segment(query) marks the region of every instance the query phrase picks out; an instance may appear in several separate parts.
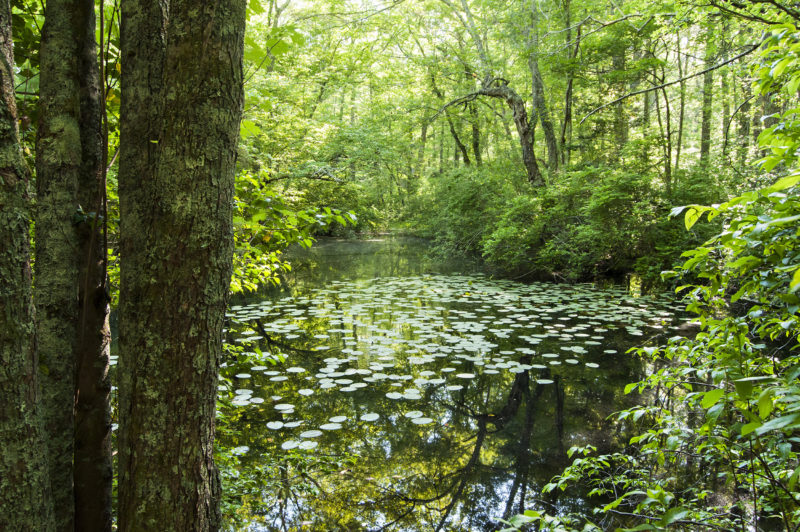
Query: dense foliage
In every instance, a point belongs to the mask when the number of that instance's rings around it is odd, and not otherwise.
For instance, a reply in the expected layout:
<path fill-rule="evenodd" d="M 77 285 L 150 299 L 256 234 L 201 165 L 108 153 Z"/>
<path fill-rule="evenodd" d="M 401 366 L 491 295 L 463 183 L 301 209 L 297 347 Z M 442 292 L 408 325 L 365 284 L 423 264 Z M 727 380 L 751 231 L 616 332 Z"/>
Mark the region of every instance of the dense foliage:
<path fill-rule="evenodd" d="M 621 526 L 627 530 L 700 529 L 749 530 L 777 529 L 797 530 L 800 524 L 797 484 L 800 474 L 797 430 L 800 426 L 800 362 L 798 358 L 800 257 L 797 241 L 800 212 L 797 108 L 790 108 L 759 136 L 767 155 L 758 162 L 766 180 L 775 181 L 773 171 L 783 176 L 771 185 L 711 206 L 694 205 L 675 209 L 674 216 L 683 213 L 688 230 L 703 216 L 723 219 L 723 230 L 702 245 L 685 252 L 679 270 L 664 272 L 666 278 L 682 277 L 697 280 L 677 289 L 688 297 L 689 309 L 697 313 L 700 330 L 694 337 L 674 337 L 662 345 L 641 348 L 637 351 L 652 367 L 647 379 L 629 385 L 625 391 L 645 393 L 647 404 L 615 414 L 617 422 L 637 431 L 625 452 L 596 456 L 590 446 L 572 450 L 580 455 L 562 475 L 544 488 L 545 493 L 575 483 L 588 483 L 594 496 L 611 498 L 612 502 L 598 507 L 592 524 L 585 516 L 551 516 L 531 511 L 513 521 L 517 526 L 525 522 L 556 523 L 562 529 L 608 529 Z M 800 77 L 797 53 L 800 48 L 800 34 L 791 23 L 773 27 L 764 45 L 758 70 L 759 91 L 780 99 L 794 99 Z"/>

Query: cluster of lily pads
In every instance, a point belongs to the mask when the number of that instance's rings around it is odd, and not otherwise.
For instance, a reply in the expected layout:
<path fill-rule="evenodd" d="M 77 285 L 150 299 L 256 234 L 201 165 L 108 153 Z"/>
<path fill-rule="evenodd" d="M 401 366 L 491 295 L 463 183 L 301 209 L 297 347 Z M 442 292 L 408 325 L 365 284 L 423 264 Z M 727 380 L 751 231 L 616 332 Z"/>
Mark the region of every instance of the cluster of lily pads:
<path fill-rule="evenodd" d="M 605 357 L 617 355 L 619 349 L 606 346 L 609 334 L 633 344 L 667 332 L 680 305 L 671 300 L 643 297 L 633 298 L 620 288 L 598 289 L 591 285 L 526 284 L 493 280 L 479 274 L 378 278 L 366 281 L 338 281 L 302 296 L 291 296 L 230 307 L 228 340 L 241 346 L 250 359 L 261 357 L 265 362 L 246 369 L 232 367 L 226 371 L 235 387 L 220 386 L 220 391 L 237 407 L 254 406 L 274 409 L 265 429 L 279 431 L 282 449 L 313 450 L 324 433 L 341 429 L 346 422 L 370 424 L 382 417 L 364 404 L 364 412 L 334 416 L 313 428 L 303 416 L 304 406 L 322 394 L 348 394 L 357 404 L 359 391 L 381 392 L 390 400 L 420 403 L 427 394 L 464 393 L 473 380 L 499 378 L 500 374 L 529 372 L 537 384 L 552 384 L 551 372 L 569 373 L 569 366 L 598 371 Z M 400 406 L 392 415 L 393 423 L 402 418 L 422 427 L 438 421 L 417 408 L 400 415 Z M 274 364 L 275 359 L 285 360 L 285 364 Z M 239 386 L 248 383 L 258 390 Z"/>

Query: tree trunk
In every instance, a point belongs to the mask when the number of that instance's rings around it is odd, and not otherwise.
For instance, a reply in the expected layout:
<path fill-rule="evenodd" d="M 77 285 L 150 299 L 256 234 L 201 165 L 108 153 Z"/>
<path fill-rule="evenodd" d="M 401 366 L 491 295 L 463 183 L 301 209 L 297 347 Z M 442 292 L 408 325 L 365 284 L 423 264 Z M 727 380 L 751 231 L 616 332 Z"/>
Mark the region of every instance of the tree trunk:
<path fill-rule="evenodd" d="M 614 105 L 614 139 L 616 144 L 614 151 L 619 154 L 628 140 L 629 135 L 627 118 L 625 114 L 624 100 Z M 626 63 L 625 59 L 624 50 L 612 57 L 612 68 L 619 74 L 624 72 Z M 619 84 L 620 96 L 625 93 L 626 88 L 623 82 Z"/>
<path fill-rule="evenodd" d="M 569 142 L 571 142 L 572 128 L 572 112 L 574 75 L 571 67 L 568 73 L 567 85 L 564 100 L 564 115 L 562 123 L 560 144 L 561 148 L 561 164 L 566 165 L 569 161 Z M 570 59 L 574 63 L 580 51 L 580 42 L 582 26 L 578 25 L 577 34 L 575 46 Z M 571 37 L 569 13 L 569 2 L 566 2 L 567 16 L 566 22 L 567 28 L 567 46 L 571 41 Z"/>
<path fill-rule="evenodd" d="M 109 331 L 105 260 L 105 243 L 103 239 L 104 205 L 100 80 L 95 39 L 94 0 L 50 0 L 45 9 L 45 30 L 42 38 L 40 100 L 42 110 L 37 142 L 37 182 L 39 190 L 39 210 L 37 224 L 36 297 L 40 310 L 41 361 L 49 445 L 51 478 L 58 530 L 111 530 L 111 464 L 108 359 Z"/>
<path fill-rule="evenodd" d="M 453 122 L 448 113 L 447 120 L 450 132 L 454 140 L 456 151 L 454 154 L 454 160 L 457 166 L 459 158 L 459 153 L 460 153 L 466 166 L 470 166 L 471 162 L 466 145 L 462 142 L 458 135 Z"/>
<path fill-rule="evenodd" d="M 482 161 L 480 147 L 480 127 L 477 109 L 473 101 L 470 105 L 470 120 L 472 132 L 472 146 L 473 152 L 477 166 L 482 166 Z"/>
<path fill-rule="evenodd" d="M 709 70 L 703 76 L 703 101 L 701 120 L 700 161 L 700 165 L 707 168 L 710 161 L 712 109 L 713 101 L 713 71 Z M 713 65 L 714 59 L 712 41 L 713 35 L 711 31 L 708 31 L 706 36 L 704 64 L 706 69 Z"/>
<path fill-rule="evenodd" d="M 76 350 L 75 434 L 74 453 L 75 530 L 111 531 L 112 473 L 109 357 L 110 334 L 105 231 L 106 216 L 105 187 L 105 136 L 103 128 L 103 92 L 96 45 L 94 0 L 72 0 L 77 16 L 73 18 L 75 31 L 74 37 L 78 44 L 78 78 L 80 102 L 79 124 L 82 161 L 78 178 L 78 202 L 95 214 L 88 221 L 78 226 L 79 262 L 79 326 Z"/>
<path fill-rule="evenodd" d="M 56 515 L 56 530 L 66 532 L 74 529 L 74 492 L 73 488 L 75 365 L 79 311 L 78 296 L 79 274 L 78 227 L 93 223 L 90 214 L 94 206 L 78 204 L 77 193 L 81 162 L 78 85 L 78 46 L 72 23 L 75 5 L 69 0 L 52 0 L 47 3 L 41 45 L 40 94 L 40 117 L 36 145 L 36 174 L 37 191 L 35 293 L 44 414 L 54 507 Z"/>
<path fill-rule="evenodd" d="M 17 114 L 14 87 L 14 67 L 10 4 L 7 0 L 0 4 L 0 89 L 3 95 L 0 110 L 0 251 L 0 357 L 0 488 L 0 530 L 27 532 L 51 531 L 55 529 L 41 407 L 32 299 L 29 239 L 30 201 L 28 186 L 28 170 L 22 157 L 17 127 Z"/>
<path fill-rule="evenodd" d="M 424 174 L 425 170 L 425 152 L 428 135 L 428 129 L 429 125 L 426 120 L 422 125 L 421 131 L 421 135 L 418 148 L 417 161 L 417 170 L 415 171 L 416 177 L 420 177 Z"/>
<path fill-rule="evenodd" d="M 676 33 L 677 51 L 677 60 L 679 75 L 679 79 L 683 80 L 679 83 L 679 105 L 678 128 L 676 141 L 675 145 L 676 149 L 675 162 L 673 168 L 673 174 L 677 177 L 677 173 L 680 167 L 680 162 L 684 133 L 685 104 L 686 100 L 686 82 L 684 79 L 684 73 L 688 70 L 681 58 L 680 35 Z M 688 54 L 686 60 L 688 64 Z"/>
<path fill-rule="evenodd" d="M 559 164 L 559 158 L 558 145 L 554 128 L 546 102 L 545 89 L 538 62 L 539 45 L 538 30 L 538 8 L 535 1 L 531 1 L 532 24 L 530 29 L 528 63 L 531 76 L 533 107 L 540 123 L 544 134 L 548 157 L 548 167 L 550 171 L 557 171 Z"/>
<path fill-rule="evenodd" d="M 752 96 L 749 81 L 744 79 L 740 79 L 740 84 L 742 91 L 742 95 L 743 103 L 739 106 L 738 113 L 738 129 L 737 134 L 738 138 L 737 155 L 739 166 L 744 167 L 747 162 L 747 158 L 749 145 L 750 129 L 750 116 L 749 116 L 751 105 L 750 100 Z"/>
<path fill-rule="evenodd" d="M 215 405 L 223 323 L 230 280 L 233 247 L 232 212 L 236 147 L 243 100 L 242 59 L 246 0 L 227 0 L 198 4 L 190 0 L 123 0 L 121 37 L 122 65 L 121 153 L 119 174 L 121 221 L 120 358 L 119 532 L 139 530 L 218 530 L 220 485 L 213 459 Z"/>
<path fill-rule="evenodd" d="M 523 162 L 526 170 L 528 181 L 535 186 L 543 186 L 544 182 L 536 160 L 533 148 L 533 132 L 528 121 L 527 112 L 523 101 L 515 91 L 506 85 L 501 84 L 488 87 L 482 87 L 477 93 L 481 95 L 503 99 L 512 111 L 512 116 L 518 133 Z"/>

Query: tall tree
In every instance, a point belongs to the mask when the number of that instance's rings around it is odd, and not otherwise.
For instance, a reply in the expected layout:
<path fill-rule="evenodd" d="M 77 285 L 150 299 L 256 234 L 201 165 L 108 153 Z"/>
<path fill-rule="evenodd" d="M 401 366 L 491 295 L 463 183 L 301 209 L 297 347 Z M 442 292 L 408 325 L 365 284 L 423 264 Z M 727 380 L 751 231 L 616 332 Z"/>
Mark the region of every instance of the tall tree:
<path fill-rule="evenodd" d="M 243 100 L 242 61 L 246 0 L 222 0 L 198 4 L 192 0 L 123 0 L 121 36 L 122 64 L 121 151 L 119 173 L 121 260 L 120 314 L 120 381 L 119 530 L 216 530 L 219 525 L 219 481 L 213 458 L 215 403 L 224 316 L 230 279 L 233 247 L 232 218 L 235 155 Z"/>
<path fill-rule="evenodd" d="M 71 37 L 71 23 L 68 2 L 55 0 L 47 4 L 41 42 L 40 117 L 36 145 L 37 202 L 35 251 L 36 255 L 35 297 L 37 310 L 37 326 L 42 383 L 43 405 L 54 507 L 56 512 L 57 530 L 66 531 L 74 527 L 74 495 L 73 486 L 75 361 L 79 306 L 77 302 L 78 284 L 78 248 L 76 222 L 85 212 L 76 199 L 81 162 L 76 42 Z"/>
<path fill-rule="evenodd" d="M 109 354 L 108 302 L 103 234 L 104 198 L 99 67 L 95 39 L 94 0 L 51 0 L 45 6 L 45 23 L 41 42 L 40 121 L 37 138 L 37 181 L 39 205 L 36 220 L 36 273 L 35 296 L 40 315 L 39 330 L 44 401 L 51 478 L 58 530 L 111 530 L 111 466 L 109 393 L 110 385 L 108 376 Z"/>
<path fill-rule="evenodd" d="M 27 531 L 48 531 L 54 529 L 54 517 L 50 490 L 40 404 L 33 306 L 32 301 L 29 238 L 30 202 L 28 187 L 28 170 L 23 159 L 19 140 L 15 94 L 13 44 L 11 33 L 11 9 L 9 1 L 5 0 L 0 6 L 0 120 L 0 369 L 0 498 L 0 530 Z"/>

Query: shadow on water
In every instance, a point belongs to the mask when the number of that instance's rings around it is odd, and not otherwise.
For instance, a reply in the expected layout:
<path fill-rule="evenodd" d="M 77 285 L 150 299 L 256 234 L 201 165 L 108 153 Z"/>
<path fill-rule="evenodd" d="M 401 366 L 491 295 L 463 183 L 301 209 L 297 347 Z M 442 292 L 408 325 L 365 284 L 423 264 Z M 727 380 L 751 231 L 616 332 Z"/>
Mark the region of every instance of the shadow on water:
<path fill-rule="evenodd" d="M 629 297 L 624 289 L 599 289 L 589 285 L 521 284 L 482 276 L 477 265 L 454 260 L 442 262 L 427 257 L 424 242 L 405 238 L 369 241 L 328 241 L 296 254 L 284 287 L 256 300 L 238 302 L 229 309 L 229 351 L 220 388 L 220 428 L 218 439 L 228 514 L 235 514 L 238 527 L 253 530 L 497 530 L 501 520 L 526 509 L 543 508 L 555 513 L 586 509 L 584 495 L 571 491 L 543 497 L 540 488 L 567 465 L 566 450 L 575 445 L 593 444 L 603 451 L 619 449 L 626 438 L 604 419 L 613 411 L 632 406 L 631 397 L 623 394 L 624 384 L 641 377 L 645 368 L 624 351 L 672 329 L 675 304 L 667 300 Z"/>

